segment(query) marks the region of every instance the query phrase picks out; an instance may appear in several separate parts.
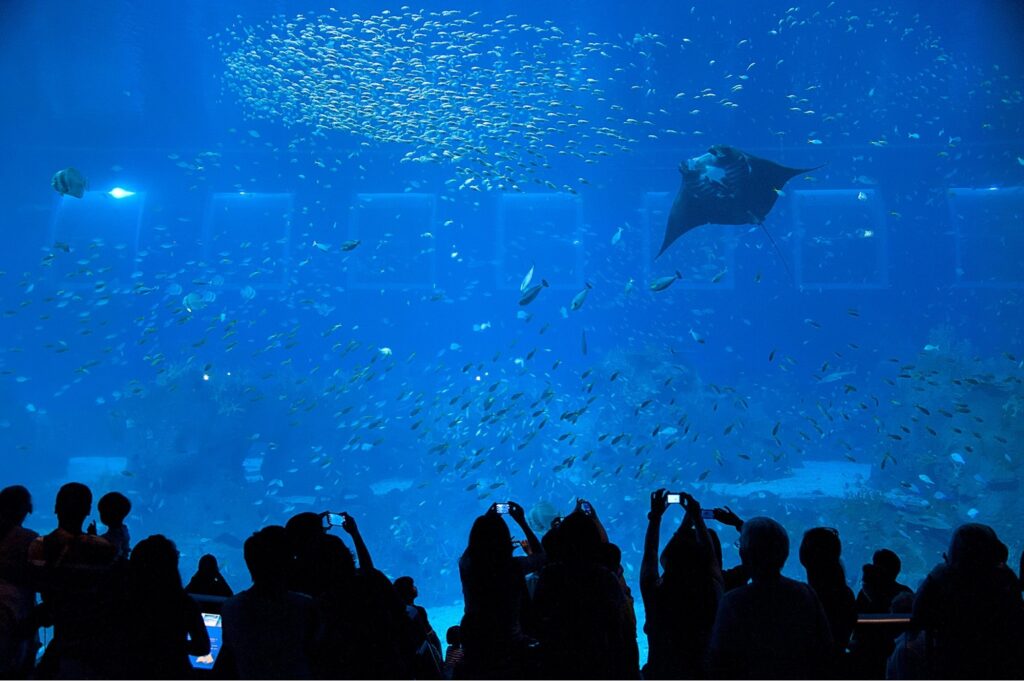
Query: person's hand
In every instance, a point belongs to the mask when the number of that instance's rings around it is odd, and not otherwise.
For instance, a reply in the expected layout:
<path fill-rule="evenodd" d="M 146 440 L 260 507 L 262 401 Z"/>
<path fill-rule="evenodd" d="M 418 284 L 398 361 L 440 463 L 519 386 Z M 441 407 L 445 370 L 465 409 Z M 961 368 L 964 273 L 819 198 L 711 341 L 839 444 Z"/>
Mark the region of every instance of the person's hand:
<path fill-rule="evenodd" d="M 354 535 L 358 533 L 358 529 L 357 524 L 354 518 L 346 512 L 342 512 L 343 521 L 341 526 L 343 530 L 350 535 Z"/>
<path fill-rule="evenodd" d="M 580 511 L 589 516 L 596 517 L 596 511 L 595 511 L 592 503 L 583 498 L 577 498 L 575 509 L 576 511 Z"/>
<path fill-rule="evenodd" d="M 738 528 L 742 526 L 743 522 L 736 513 L 731 510 L 727 505 L 723 507 L 713 509 L 714 519 L 720 523 Z"/>
<path fill-rule="evenodd" d="M 513 501 L 508 501 L 509 509 L 508 515 L 510 515 L 517 523 L 521 524 L 525 522 L 525 511 L 519 504 Z"/>
<path fill-rule="evenodd" d="M 701 506 L 699 501 L 690 494 L 683 492 L 681 496 L 685 510 L 692 516 L 699 516 L 701 512 Z"/>
<path fill-rule="evenodd" d="M 666 510 L 668 505 L 667 500 L 667 491 L 663 488 L 651 492 L 651 509 L 649 515 L 649 519 L 660 518 Z"/>
<path fill-rule="evenodd" d="M 87 534 L 93 536 L 97 535 L 97 527 L 96 522 L 94 519 L 88 526 L 87 530 Z"/>

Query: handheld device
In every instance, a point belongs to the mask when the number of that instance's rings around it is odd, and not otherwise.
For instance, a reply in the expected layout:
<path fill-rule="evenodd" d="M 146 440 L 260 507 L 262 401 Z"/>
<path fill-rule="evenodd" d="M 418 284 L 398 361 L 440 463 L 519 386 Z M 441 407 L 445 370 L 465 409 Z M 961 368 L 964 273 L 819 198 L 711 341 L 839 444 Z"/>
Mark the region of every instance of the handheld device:
<path fill-rule="evenodd" d="M 668 493 L 666 496 L 666 502 L 669 504 L 682 504 L 682 495 L 679 493 Z"/>
<path fill-rule="evenodd" d="M 343 514 L 328 512 L 323 515 L 323 523 L 325 528 L 328 528 L 342 525 L 344 521 Z"/>
<path fill-rule="evenodd" d="M 591 505 L 588 501 L 583 501 L 580 506 L 581 510 L 587 515 L 593 515 L 593 509 Z"/>
<path fill-rule="evenodd" d="M 701 509 L 701 517 L 704 519 L 714 519 L 714 509 Z"/>
<path fill-rule="evenodd" d="M 499 502 L 494 504 L 495 512 L 502 515 L 509 513 L 510 509 L 510 504 L 507 502 Z"/>

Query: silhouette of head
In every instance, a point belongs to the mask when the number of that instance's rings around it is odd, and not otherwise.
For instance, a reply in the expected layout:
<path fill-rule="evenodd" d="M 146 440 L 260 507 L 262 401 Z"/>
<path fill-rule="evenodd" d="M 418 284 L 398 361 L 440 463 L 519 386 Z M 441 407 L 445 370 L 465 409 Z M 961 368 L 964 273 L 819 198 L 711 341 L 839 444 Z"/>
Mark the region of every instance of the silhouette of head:
<path fill-rule="evenodd" d="M 833 566 L 839 562 L 841 553 L 841 542 L 837 531 L 831 528 L 817 527 L 805 531 L 799 550 L 799 557 L 801 564 L 810 571 L 827 568 Z"/>
<path fill-rule="evenodd" d="M 318 514 L 311 512 L 302 512 L 290 518 L 285 525 L 289 535 L 295 544 L 302 544 L 320 535 L 324 534 L 325 530 L 323 526 L 323 522 Z"/>
<path fill-rule="evenodd" d="M 209 576 L 216 576 L 219 572 L 219 566 L 216 557 L 212 554 L 205 554 L 199 559 L 198 566 L 198 573 Z"/>
<path fill-rule="evenodd" d="M 448 628 L 446 634 L 446 643 L 453 646 L 461 646 L 462 642 L 461 631 L 461 627 L 458 625 L 453 625 Z"/>
<path fill-rule="evenodd" d="M 505 522 L 497 513 L 489 512 L 478 517 L 471 528 L 467 551 L 473 560 L 486 561 L 494 561 L 503 558 L 511 558 L 513 548 L 511 544 L 511 535 Z"/>
<path fill-rule="evenodd" d="M 880 549 L 873 554 L 872 563 L 874 569 L 874 573 L 881 581 L 891 582 L 895 581 L 901 570 L 901 561 L 898 555 L 890 549 Z"/>
<path fill-rule="evenodd" d="M 602 563 L 602 543 L 600 531 L 592 518 L 582 511 L 573 511 L 563 520 L 559 528 L 559 539 L 564 560 L 598 563 Z"/>
<path fill-rule="evenodd" d="M 789 549 L 789 540 L 787 532 L 778 522 L 766 517 L 755 517 L 745 522 L 740 537 L 740 555 L 743 564 L 755 579 L 778 576 L 788 557 Z"/>
<path fill-rule="evenodd" d="M 967 523 L 959 527 L 954 531 L 947 557 L 948 564 L 955 569 L 967 571 L 974 571 L 983 570 L 997 566 L 1000 562 L 1001 548 L 1001 543 L 995 532 L 990 526 L 978 523 Z"/>
<path fill-rule="evenodd" d="M 31 496 L 28 489 L 20 485 L 13 485 L 0 490 L 0 527 L 7 525 L 14 526 L 20 526 L 33 509 Z"/>
<path fill-rule="evenodd" d="M 695 532 L 692 526 L 680 526 L 673 534 L 665 546 L 660 557 L 660 563 L 667 576 L 681 576 L 689 574 L 693 571 L 697 542 Z"/>
<path fill-rule="evenodd" d="M 243 549 L 244 557 L 254 585 L 260 587 L 284 589 L 286 584 L 293 561 L 293 554 L 286 529 L 281 526 L 268 526 L 256 532 L 245 541 Z"/>
<path fill-rule="evenodd" d="M 130 567 L 138 585 L 158 590 L 171 589 L 181 589 L 182 585 L 178 567 L 179 553 L 174 543 L 163 535 L 156 534 L 146 538 L 139 542 L 132 551 L 129 561 Z"/>
<path fill-rule="evenodd" d="M 82 524 L 91 511 L 92 501 L 92 494 L 89 488 L 82 483 L 72 482 L 62 486 L 58 492 L 55 504 L 55 513 L 58 518 L 58 523 L 62 528 L 80 531 Z"/>
<path fill-rule="evenodd" d="M 350 583 L 356 574 L 355 560 L 350 550 L 340 538 L 334 535 L 322 534 L 310 543 L 306 556 L 305 568 L 308 582 L 305 586 L 315 595 L 330 590 L 340 588 Z"/>
<path fill-rule="evenodd" d="M 118 492 L 110 492 L 101 497 L 97 504 L 97 508 L 102 522 L 109 527 L 121 525 L 131 510 L 131 504 L 128 498 L 124 495 Z"/>
<path fill-rule="evenodd" d="M 406 576 L 398 577 L 394 582 L 394 587 L 397 594 L 402 602 L 407 605 L 412 605 L 415 599 L 418 595 L 418 591 L 415 585 L 412 577 Z"/>

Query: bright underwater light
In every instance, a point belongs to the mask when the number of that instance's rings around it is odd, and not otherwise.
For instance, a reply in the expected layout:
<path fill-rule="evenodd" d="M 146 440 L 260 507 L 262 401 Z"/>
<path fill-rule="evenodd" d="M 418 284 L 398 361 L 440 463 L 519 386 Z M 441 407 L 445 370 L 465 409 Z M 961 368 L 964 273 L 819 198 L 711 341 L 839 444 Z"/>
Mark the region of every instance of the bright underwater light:
<path fill-rule="evenodd" d="M 120 187 L 114 187 L 108 194 L 112 197 L 116 199 L 121 199 L 133 196 L 136 192 L 129 191 L 124 189 Z"/>

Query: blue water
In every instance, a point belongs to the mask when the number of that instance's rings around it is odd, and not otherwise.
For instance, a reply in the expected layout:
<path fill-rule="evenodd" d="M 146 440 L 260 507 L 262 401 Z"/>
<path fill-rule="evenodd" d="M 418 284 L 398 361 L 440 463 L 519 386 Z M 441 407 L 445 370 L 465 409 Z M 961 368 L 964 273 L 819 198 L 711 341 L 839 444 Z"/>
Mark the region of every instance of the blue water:
<path fill-rule="evenodd" d="M 161 532 L 177 540 L 186 579 L 201 553 L 215 552 L 236 590 L 249 583 L 239 546 L 254 529 L 304 511 L 347 511 L 357 518 L 378 565 L 391 576 L 414 575 L 424 603 L 456 611 L 461 595 L 456 566 L 473 518 L 497 500 L 570 511 L 577 495 L 592 500 L 634 583 L 649 491 L 659 487 L 691 491 L 706 504 L 783 520 L 795 546 L 806 527 L 838 527 L 851 586 L 874 550 L 887 545 L 903 556 L 905 581 L 915 584 L 940 557 L 953 527 L 970 519 L 992 524 L 1016 557 L 1022 548 L 1020 505 L 1024 166 L 1019 7 L 1012 3 L 721 3 L 511 2 L 429 4 L 226 2 L 4 2 L 0 8 L 0 65 L 7 94 L 0 118 L 0 202 L 6 239 L 0 254 L 0 440 L 5 459 L 0 484 L 26 483 L 35 496 L 34 530 L 52 530 L 51 502 L 59 485 L 73 478 L 130 496 L 133 539 Z M 792 167 L 825 167 L 790 180 L 765 223 L 780 253 L 757 226 L 700 226 L 655 260 L 682 163 L 714 144 L 727 144 Z M 50 176 L 71 165 L 89 178 L 83 199 L 54 193 Z M 530 268 L 551 285 L 522 307 L 520 285 Z M 737 561 L 731 528 L 721 528 L 727 563 Z M 426 78 L 412 79 L 409 58 L 419 49 Z M 657 293 L 648 284 L 678 271 L 683 278 Z M 332 73 L 326 53 L 347 61 Z M 591 284 L 578 311 L 571 302 Z"/>

